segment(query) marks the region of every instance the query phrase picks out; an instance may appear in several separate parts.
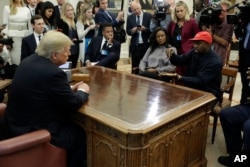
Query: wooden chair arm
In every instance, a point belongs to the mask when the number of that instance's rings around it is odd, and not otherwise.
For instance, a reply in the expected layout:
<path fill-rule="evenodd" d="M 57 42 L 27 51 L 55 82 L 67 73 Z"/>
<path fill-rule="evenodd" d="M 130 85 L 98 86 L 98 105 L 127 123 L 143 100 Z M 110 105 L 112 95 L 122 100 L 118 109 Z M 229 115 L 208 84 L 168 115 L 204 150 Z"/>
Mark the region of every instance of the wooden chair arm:
<path fill-rule="evenodd" d="M 223 92 L 230 88 L 231 87 L 235 84 L 235 79 L 232 79 L 232 80 L 221 88 L 221 92 L 222 90 Z"/>
<path fill-rule="evenodd" d="M 174 72 L 160 72 L 159 74 L 159 78 L 166 77 L 172 78 L 171 79 L 171 81 L 174 85 L 175 83 L 175 81 L 178 74 Z"/>
<path fill-rule="evenodd" d="M 19 151 L 45 143 L 50 142 L 51 138 L 49 131 L 45 130 L 38 130 L 36 131 L 35 131 L 28 133 L 15 137 L 1 141 L 0 142 L 0 155 L 3 155 L 13 153 Z"/>

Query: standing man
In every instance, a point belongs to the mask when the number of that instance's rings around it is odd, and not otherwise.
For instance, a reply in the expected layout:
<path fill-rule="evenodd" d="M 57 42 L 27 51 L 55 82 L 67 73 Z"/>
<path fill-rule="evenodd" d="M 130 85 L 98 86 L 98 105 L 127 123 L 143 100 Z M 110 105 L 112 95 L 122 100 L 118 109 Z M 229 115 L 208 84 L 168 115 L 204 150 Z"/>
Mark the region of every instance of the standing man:
<path fill-rule="evenodd" d="M 112 28 L 119 27 L 124 23 L 124 15 L 123 11 L 119 11 L 116 17 L 115 14 L 107 10 L 108 6 L 108 0 L 99 0 L 99 9 L 98 11 L 95 15 L 95 23 L 101 27 L 99 27 L 98 36 L 102 36 L 102 24 L 107 23 L 109 23 L 114 27 Z"/>
<path fill-rule="evenodd" d="M 86 66 L 91 66 L 91 62 L 95 64 L 95 65 L 102 66 L 115 69 L 117 68 L 117 62 L 119 61 L 120 57 L 121 44 L 117 41 L 114 38 L 114 34 L 112 25 L 108 23 L 104 23 L 103 26 L 102 32 L 102 36 L 94 37 L 91 41 L 88 47 L 88 49 L 85 55 L 85 60 Z"/>
<path fill-rule="evenodd" d="M 35 53 L 35 50 L 43 36 L 44 28 L 44 22 L 43 18 L 39 15 L 33 15 L 31 19 L 31 24 L 33 28 L 33 33 L 31 35 L 27 36 L 22 39 L 21 50 L 21 61 L 25 58 Z"/>
<path fill-rule="evenodd" d="M 59 20 L 61 19 L 61 10 L 62 6 L 65 2 L 65 0 L 57 0 L 58 5 L 54 6 L 54 10 L 55 16 L 56 26 L 58 21 Z"/>
<path fill-rule="evenodd" d="M 228 56 L 228 48 L 231 42 L 233 33 L 233 29 L 234 29 L 232 24 L 228 24 L 227 21 L 227 10 L 230 6 L 231 8 L 231 2 L 230 2 L 226 0 L 222 0 L 220 3 L 221 9 L 222 9 L 220 14 L 217 19 L 215 24 L 214 24 L 209 27 L 204 26 L 201 28 L 205 31 L 208 31 L 212 36 L 213 40 L 213 44 L 212 45 L 213 49 L 220 57 L 222 61 L 222 62 L 224 66 L 227 62 Z"/>
<path fill-rule="evenodd" d="M 161 13 L 160 18 L 157 16 L 157 13 L 154 13 L 151 20 L 150 25 L 150 29 L 152 33 L 157 27 L 161 27 L 167 30 L 169 23 L 170 25 L 171 19 L 171 11 L 170 6 L 166 0 L 165 0 L 161 3 L 163 4 L 159 4 L 157 12 L 163 12 Z M 165 13 L 165 15 L 162 14 L 164 11 Z"/>
<path fill-rule="evenodd" d="M 33 16 L 35 15 L 35 10 L 38 2 L 36 1 L 38 0 L 27 0 L 27 6 L 29 9 L 32 17 Z"/>
<path fill-rule="evenodd" d="M 150 22 L 152 17 L 150 13 L 144 12 L 142 10 L 140 3 L 135 1 L 132 1 L 130 5 L 131 10 L 132 14 L 128 16 L 127 20 L 127 24 L 126 31 L 128 35 L 132 36 L 129 48 L 129 52 L 131 55 L 132 65 L 132 69 L 139 66 L 140 61 L 143 57 L 147 50 L 149 46 L 149 37 L 151 33 L 150 28 Z"/>
<path fill-rule="evenodd" d="M 247 73 L 248 69 L 250 66 L 250 18 L 248 13 L 250 13 L 248 11 L 244 11 L 242 14 L 240 19 L 241 21 L 236 24 L 235 25 L 235 35 L 236 37 L 239 41 L 239 66 L 238 66 L 241 77 L 242 88 L 241 95 L 240 103 L 243 104 L 247 103 L 248 102 L 247 97 L 248 99 L 248 95 L 247 93 L 249 89 L 249 81 Z"/>
<path fill-rule="evenodd" d="M 11 85 L 11 89 L 8 98 L 7 108 L 4 117 L 4 121 L 8 129 L 11 136 L 16 136 L 40 129 L 47 129 L 52 136 L 51 143 L 56 146 L 65 148 L 67 152 L 67 159 L 68 167 L 86 167 L 86 136 L 84 130 L 76 125 L 71 119 L 72 116 L 88 99 L 89 86 L 82 82 L 77 83 L 71 86 L 69 85 L 66 74 L 59 66 L 65 63 L 70 55 L 70 46 L 74 44 L 67 36 L 60 32 L 54 31 L 49 31 L 44 36 L 40 42 L 36 50 L 36 53 L 30 56 L 20 63 L 17 69 Z"/>

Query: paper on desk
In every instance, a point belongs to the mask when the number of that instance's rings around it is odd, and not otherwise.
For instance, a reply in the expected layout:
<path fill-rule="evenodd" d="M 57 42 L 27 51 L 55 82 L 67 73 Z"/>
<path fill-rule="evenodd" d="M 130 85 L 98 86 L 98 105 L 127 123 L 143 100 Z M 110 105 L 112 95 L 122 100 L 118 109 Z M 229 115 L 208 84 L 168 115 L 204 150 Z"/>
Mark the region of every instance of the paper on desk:
<path fill-rule="evenodd" d="M 91 62 L 91 65 L 94 65 L 98 63 L 99 62 Z"/>

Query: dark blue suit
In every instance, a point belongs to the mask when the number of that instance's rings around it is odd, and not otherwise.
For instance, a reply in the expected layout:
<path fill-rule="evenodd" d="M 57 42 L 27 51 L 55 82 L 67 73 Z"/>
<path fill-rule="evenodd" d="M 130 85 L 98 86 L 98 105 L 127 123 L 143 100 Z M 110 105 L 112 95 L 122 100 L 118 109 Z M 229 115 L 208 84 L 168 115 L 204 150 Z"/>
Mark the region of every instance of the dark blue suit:
<path fill-rule="evenodd" d="M 250 38 L 248 38 L 246 49 L 244 46 L 244 42 L 245 42 L 248 30 L 247 29 L 248 24 L 250 24 L 250 20 L 241 27 L 242 26 L 237 26 L 238 29 L 235 30 L 235 34 L 238 39 L 240 39 L 239 42 L 239 66 L 238 66 L 241 77 L 242 88 L 241 97 L 240 103 L 243 104 L 247 102 L 249 82 L 248 77 L 247 79 L 248 74 L 246 73 L 248 69 L 250 66 L 250 47 L 249 42 L 250 44 Z M 239 34 L 239 29 L 241 30 L 240 34 Z M 238 31 L 237 33 L 236 30 L 238 30 Z"/>
<path fill-rule="evenodd" d="M 227 151 L 229 154 L 238 153 L 243 150 L 248 152 L 249 154 L 250 152 L 250 103 L 247 104 L 243 104 L 227 108 L 221 111 L 220 115 L 220 119 L 224 135 L 225 138 Z M 243 138 L 242 135 L 242 130 L 243 132 Z"/>
<path fill-rule="evenodd" d="M 61 18 L 59 7 L 57 4 L 55 7 L 54 5 L 54 14 L 53 14 L 55 17 L 55 21 L 57 26 L 57 23 Z M 57 27 L 56 26 L 56 28 L 57 28 Z"/>
<path fill-rule="evenodd" d="M 22 39 L 21 50 L 21 61 L 25 58 L 35 53 L 35 50 L 37 46 L 34 33 L 30 34 L 32 35 L 27 36 Z"/>
<path fill-rule="evenodd" d="M 12 81 L 11 90 L 8 97 L 8 102 L 6 112 L 4 116 L 4 121 L 8 126 L 12 135 L 15 136 L 40 129 L 46 129 L 51 133 L 52 137 L 51 143 L 57 146 L 65 148 L 68 152 L 68 162 L 72 167 L 79 166 L 83 163 L 84 155 L 86 159 L 86 152 L 85 134 L 83 130 L 71 122 L 71 116 L 88 100 L 88 94 L 82 91 L 73 92 L 69 84 L 68 83 L 66 73 L 59 68 L 48 59 L 44 57 L 33 54 L 21 62 L 17 69 L 14 77 Z"/>
<path fill-rule="evenodd" d="M 138 47 L 136 42 L 138 37 L 138 33 L 133 33 L 132 34 L 131 29 L 137 26 L 136 19 L 137 16 L 134 14 L 129 15 L 127 19 L 127 24 L 126 31 L 128 35 L 132 36 L 129 48 L 129 53 L 131 54 L 132 62 L 132 68 L 134 67 L 138 67 L 141 60 L 149 46 L 149 37 L 151 33 L 150 28 L 150 23 L 152 16 L 150 13 L 144 12 L 143 13 L 143 17 L 142 24 L 145 28 L 146 26 L 146 31 L 142 31 L 141 36 L 142 36 L 143 44 L 139 46 Z"/>
<path fill-rule="evenodd" d="M 100 25 L 104 23 L 108 23 L 112 24 L 112 27 L 116 27 L 120 26 L 125 22 L 118 22 L 116 19 L 116 17 L 114 13 L 107 11 L 111 17 L 111 19 L 107 14 L 106 12 L 105 14 L 105 10 L 101 9 L 99 9 L 95 16 L 95 22 L 96 24 L 100 24 Z M 98 32 L 98 36 L 102 36 L 102 28 L 100 27 Z"/>
<path fill-rule="evenodd" d="M 108 55 L 104 56 L 100 53 L 102 41 L 103 37 L 98 36 L 98 37 L 93 37 L 88 47 L 88 49 L 85 55 L 85 63 L 86 61 L 86 60 L 90 60 L 92 62 L 99 62 L 95 65 L 116 69 L 116 64 L 120 58 L 120 55 L 121 45 L 118 41 L 114 40 L 113 39 L 113 43 L 112 47 L 108 48 Z"/>

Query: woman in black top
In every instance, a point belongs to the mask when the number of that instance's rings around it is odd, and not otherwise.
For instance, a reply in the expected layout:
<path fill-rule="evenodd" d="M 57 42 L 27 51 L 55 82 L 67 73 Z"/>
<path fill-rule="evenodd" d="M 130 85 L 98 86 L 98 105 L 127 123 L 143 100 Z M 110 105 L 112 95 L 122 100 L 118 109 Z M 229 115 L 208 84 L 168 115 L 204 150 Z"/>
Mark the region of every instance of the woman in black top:
<path fill-rule="evenodd" d="M 79 41 L 80 43 L 78 36 L 76 26 L 75 18 L 74 14 L 74 10 L 73 5 L 67 2 L 63 4 L 61 12 L 61 19 L 58 21 L 57 26 L 58 30 L 63 32 L 66 35 L 73 41 L 74 45 L 71 46 L 71 51 L 70 49 L 71 54 L 72 55 L 68 57 L 70 58 L 67 60 L 72 62 L 72 68 L 76 68 L 77 63 L 79 55 Z"/>

